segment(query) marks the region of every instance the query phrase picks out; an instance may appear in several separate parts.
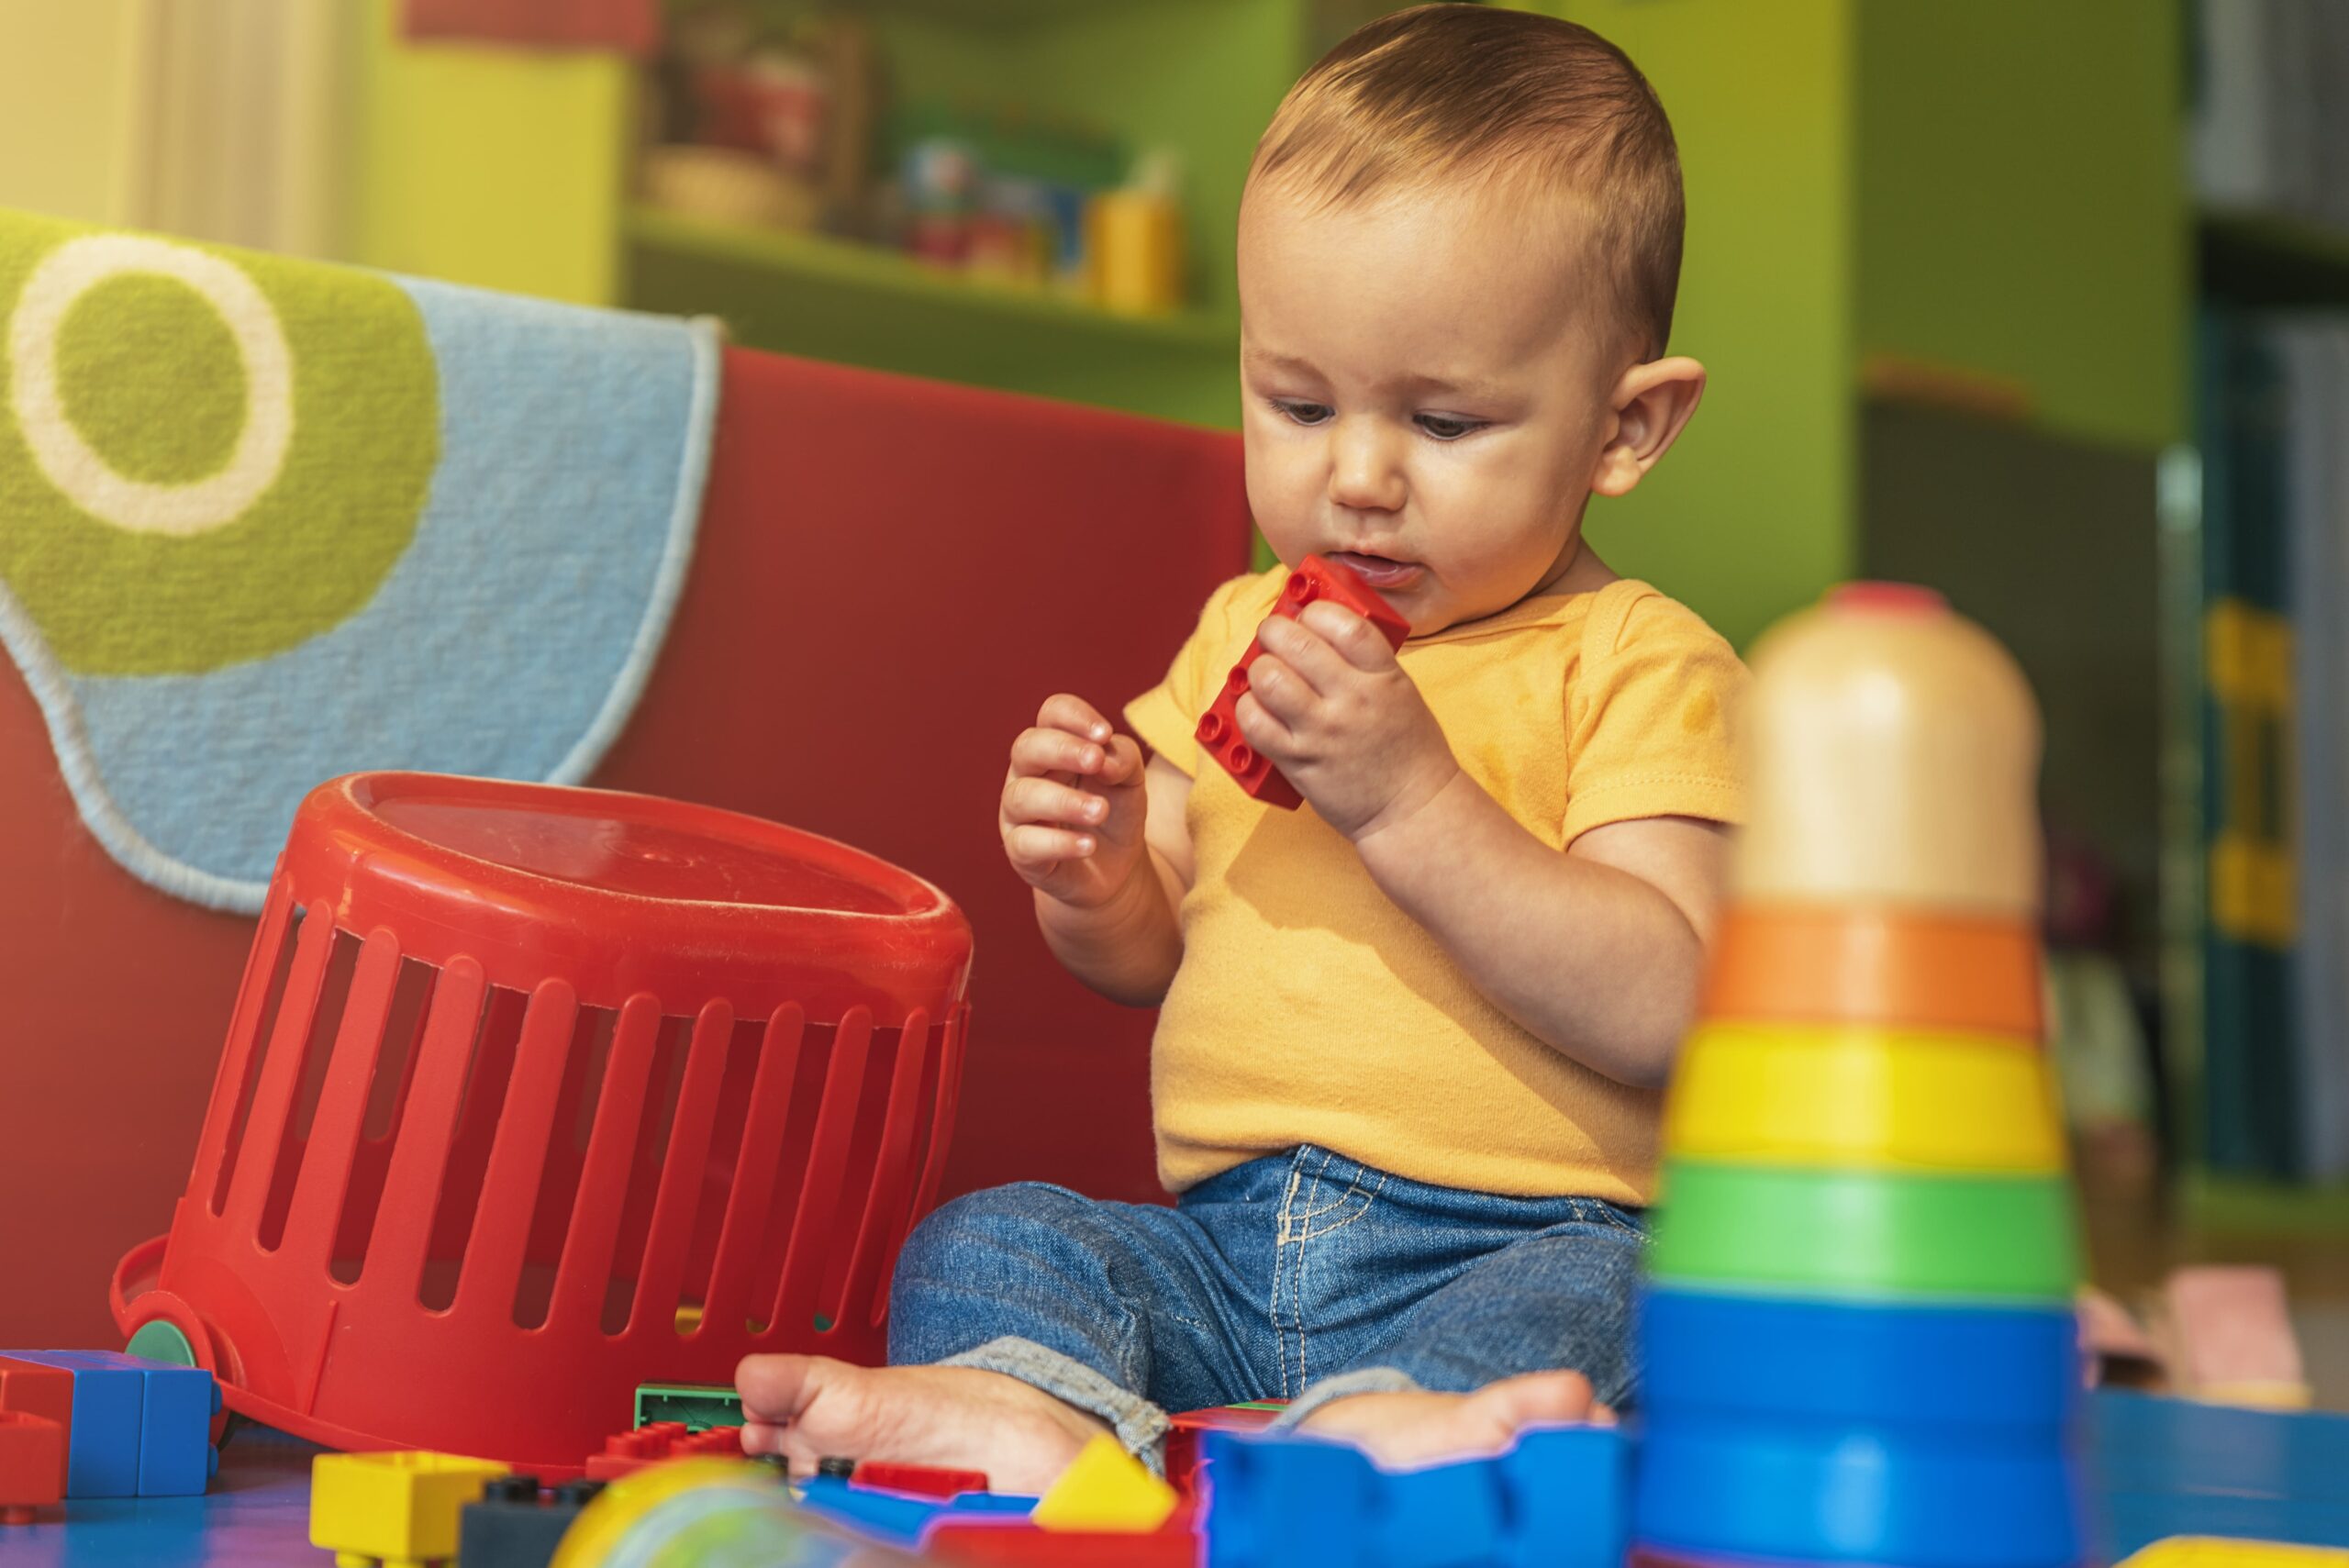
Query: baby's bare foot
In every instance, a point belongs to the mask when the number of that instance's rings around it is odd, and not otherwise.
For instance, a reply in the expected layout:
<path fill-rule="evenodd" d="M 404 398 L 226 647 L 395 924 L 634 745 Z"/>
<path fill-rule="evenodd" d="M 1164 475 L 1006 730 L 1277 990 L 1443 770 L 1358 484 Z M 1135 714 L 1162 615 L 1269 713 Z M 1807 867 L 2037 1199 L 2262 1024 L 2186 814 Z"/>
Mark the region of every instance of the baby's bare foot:
<path fill-rule="evenodd" d="M 1091 1438 L 1109 1430 L 1104 1422 L 1007 1374 L 973 1368 L 922 1366 L 871 1369 L 818 1355 L 772 1354 L 747 1357 L 737 1369 L 737 1385 L 744 1403 L 743 1445 L 747 1452 L 782 1454 L 796 1475 L 810 1474 L 827 1456 L 982 1470 L 996 1491 L 1035 1496 L 1046 1489 Z"/>
<path fill-rule="evenodd" d="M 1387 1467 L 1401 1467 L 1494 1454 L 1506 1449 L 1523 1427 L 1543 1423 L 1584 1421 L 1612 1425 L 1615 1412 L 1596 1400 L 1590 1383 L 1578 1372 L 1548 1372 L 1514 1376 L 1467 1395 L 1422 1392 L 1368 1393 L 1335 1399 L 1310 1413 L 1298 1429 L 1354 1443 Z"/>

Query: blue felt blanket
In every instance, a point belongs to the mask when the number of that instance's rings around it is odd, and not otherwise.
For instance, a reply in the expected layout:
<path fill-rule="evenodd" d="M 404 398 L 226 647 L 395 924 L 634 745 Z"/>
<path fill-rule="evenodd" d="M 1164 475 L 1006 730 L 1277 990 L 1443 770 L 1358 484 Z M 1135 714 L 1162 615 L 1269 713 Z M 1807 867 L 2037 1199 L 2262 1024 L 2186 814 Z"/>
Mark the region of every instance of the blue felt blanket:
<path fill-rule="evenodd" d="M 353 770 L 399 767 L 571 783 L 585 777 L 626 723 L 662 640 L 690 557 L 714 425 L 720 351 L 715 327 L 568 306 L 0 213 L 0 634 L 42 706 L 65 778 L 86 824 L 119 862 L 150 884 L 212 906 L 256 910 L 296 803 L 318 781 Z"/>

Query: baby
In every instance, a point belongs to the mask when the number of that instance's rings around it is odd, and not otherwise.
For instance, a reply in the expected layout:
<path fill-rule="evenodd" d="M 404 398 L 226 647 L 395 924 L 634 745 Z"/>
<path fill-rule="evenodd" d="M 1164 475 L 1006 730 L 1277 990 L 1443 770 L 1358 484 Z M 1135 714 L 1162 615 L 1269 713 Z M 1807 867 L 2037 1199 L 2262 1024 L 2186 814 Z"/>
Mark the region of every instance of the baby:
<path fill-rule="evenodd" d="M 1391 1462 L 1498 1447 L 1526 1422 L 1605 1416 L 1632 1387 L 1628 1328 L 1655 1156 L 1660 1087 L 1694 1007 L 1740 796 L 1729 732 L 1746 677 L 1732 651 L 1686 607 L 1609 570 L 1581 539 L 1588 497 L 1627 495 L 1671 447 L 1699 403 L 1706 371 L 1665 350 L 1677 284 L 1684 208 L 1675 139 L 1653 91 L 1617 49 L 1576 25 L 1478 5 L 1431 5 L 1371 22 L 1294 87 L 1257 148 L 1238 234 L 1246 481 L 1254 519 L 1284 563 L 1316 553 L 1357 574 L 1410 622 L 1398 653 L 1363 617 L 1325 600 L 1266 623 L 1286 571 L 1241 577 L 1216 591 L 1163 684 L 1126 706 L 1131 739 L 1081 696 L 1055 695 L 1012 745 L 999 828 L 1049 943 L 1073 974 L 1117 1001 L 1163 1008 L 1152 1054 L 1158 1164 L 1174 1207 L 1101 1203 L 1036 1183 L 975 1194 L 941 1207 L 910 1239 L 895 1275 L 890 1369 L 778 1354 L 742 1363 L 747 1446 L 806 1467 L 833 1454 L 982 1468 L 1002 1491 L 1040 1489 L 1099 1432 L 1154 1462 L 1172 1411 L 1266 1397 L 1291 1400 L 1285 1421 L 1359 1441 Z M 1239 727 L 1307 800 L 1294 814 L 1256 803 L 1194 745 L 1192 728 L 1263 622 Z"/>

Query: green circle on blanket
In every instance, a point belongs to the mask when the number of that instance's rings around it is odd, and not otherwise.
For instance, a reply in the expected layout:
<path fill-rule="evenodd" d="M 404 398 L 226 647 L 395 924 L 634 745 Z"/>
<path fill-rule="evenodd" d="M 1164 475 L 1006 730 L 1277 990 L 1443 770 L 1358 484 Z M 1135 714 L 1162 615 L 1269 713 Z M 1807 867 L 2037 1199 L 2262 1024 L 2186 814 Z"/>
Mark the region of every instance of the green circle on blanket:
<path fill-rule="evenodd" d="M 75 301 L 61 325 L 56 357 L 64 416 L 108 466 L 127 477 L 156 484 L 185 484 L 225 469 L 246 423 L 249 386 L 236 340 L 217 309 L 187 284 L 152 273 L 122 273 L 93 285 Z"/>
<path fill-rule="evenodd" d="M 66 670 L 81 675 L 191 674 L 279 654 L 335 627 L 366 606 L 413 540 L 439 458 L 439 388 L 432 350 L 416 305 L 392 282 L 364 272 L 9 216 L 0 234 L 0 575 Z"/>

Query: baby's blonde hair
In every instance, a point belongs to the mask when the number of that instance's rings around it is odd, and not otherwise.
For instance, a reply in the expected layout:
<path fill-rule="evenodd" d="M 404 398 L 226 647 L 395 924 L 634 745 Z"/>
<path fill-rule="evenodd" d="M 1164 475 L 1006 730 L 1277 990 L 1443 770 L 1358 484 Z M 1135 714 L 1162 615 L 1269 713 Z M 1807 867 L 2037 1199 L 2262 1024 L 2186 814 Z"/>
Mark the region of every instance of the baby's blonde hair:
<path fill-rule="evenodd" d="M 1589 251 L 1607 277 L 1616 312 L 1643 361 L 1661 356 L 1669 339 L 1682 255 L 1685 207 L 1676 144 L 1663 106 L 1646 79 L 1620 50 L 1588 28 L 1565 21 L 1478 4 L 1432 4 L 1397 12 L 1359 28 L 1310 69 L 1287 94 L 1258 145 L 1247 181 L 1250 193 L 1274 180 L 1332 204 L 1444 181 L 1531 176 L 1532 189 L 1564 195 L 1590 216 Z"/>

